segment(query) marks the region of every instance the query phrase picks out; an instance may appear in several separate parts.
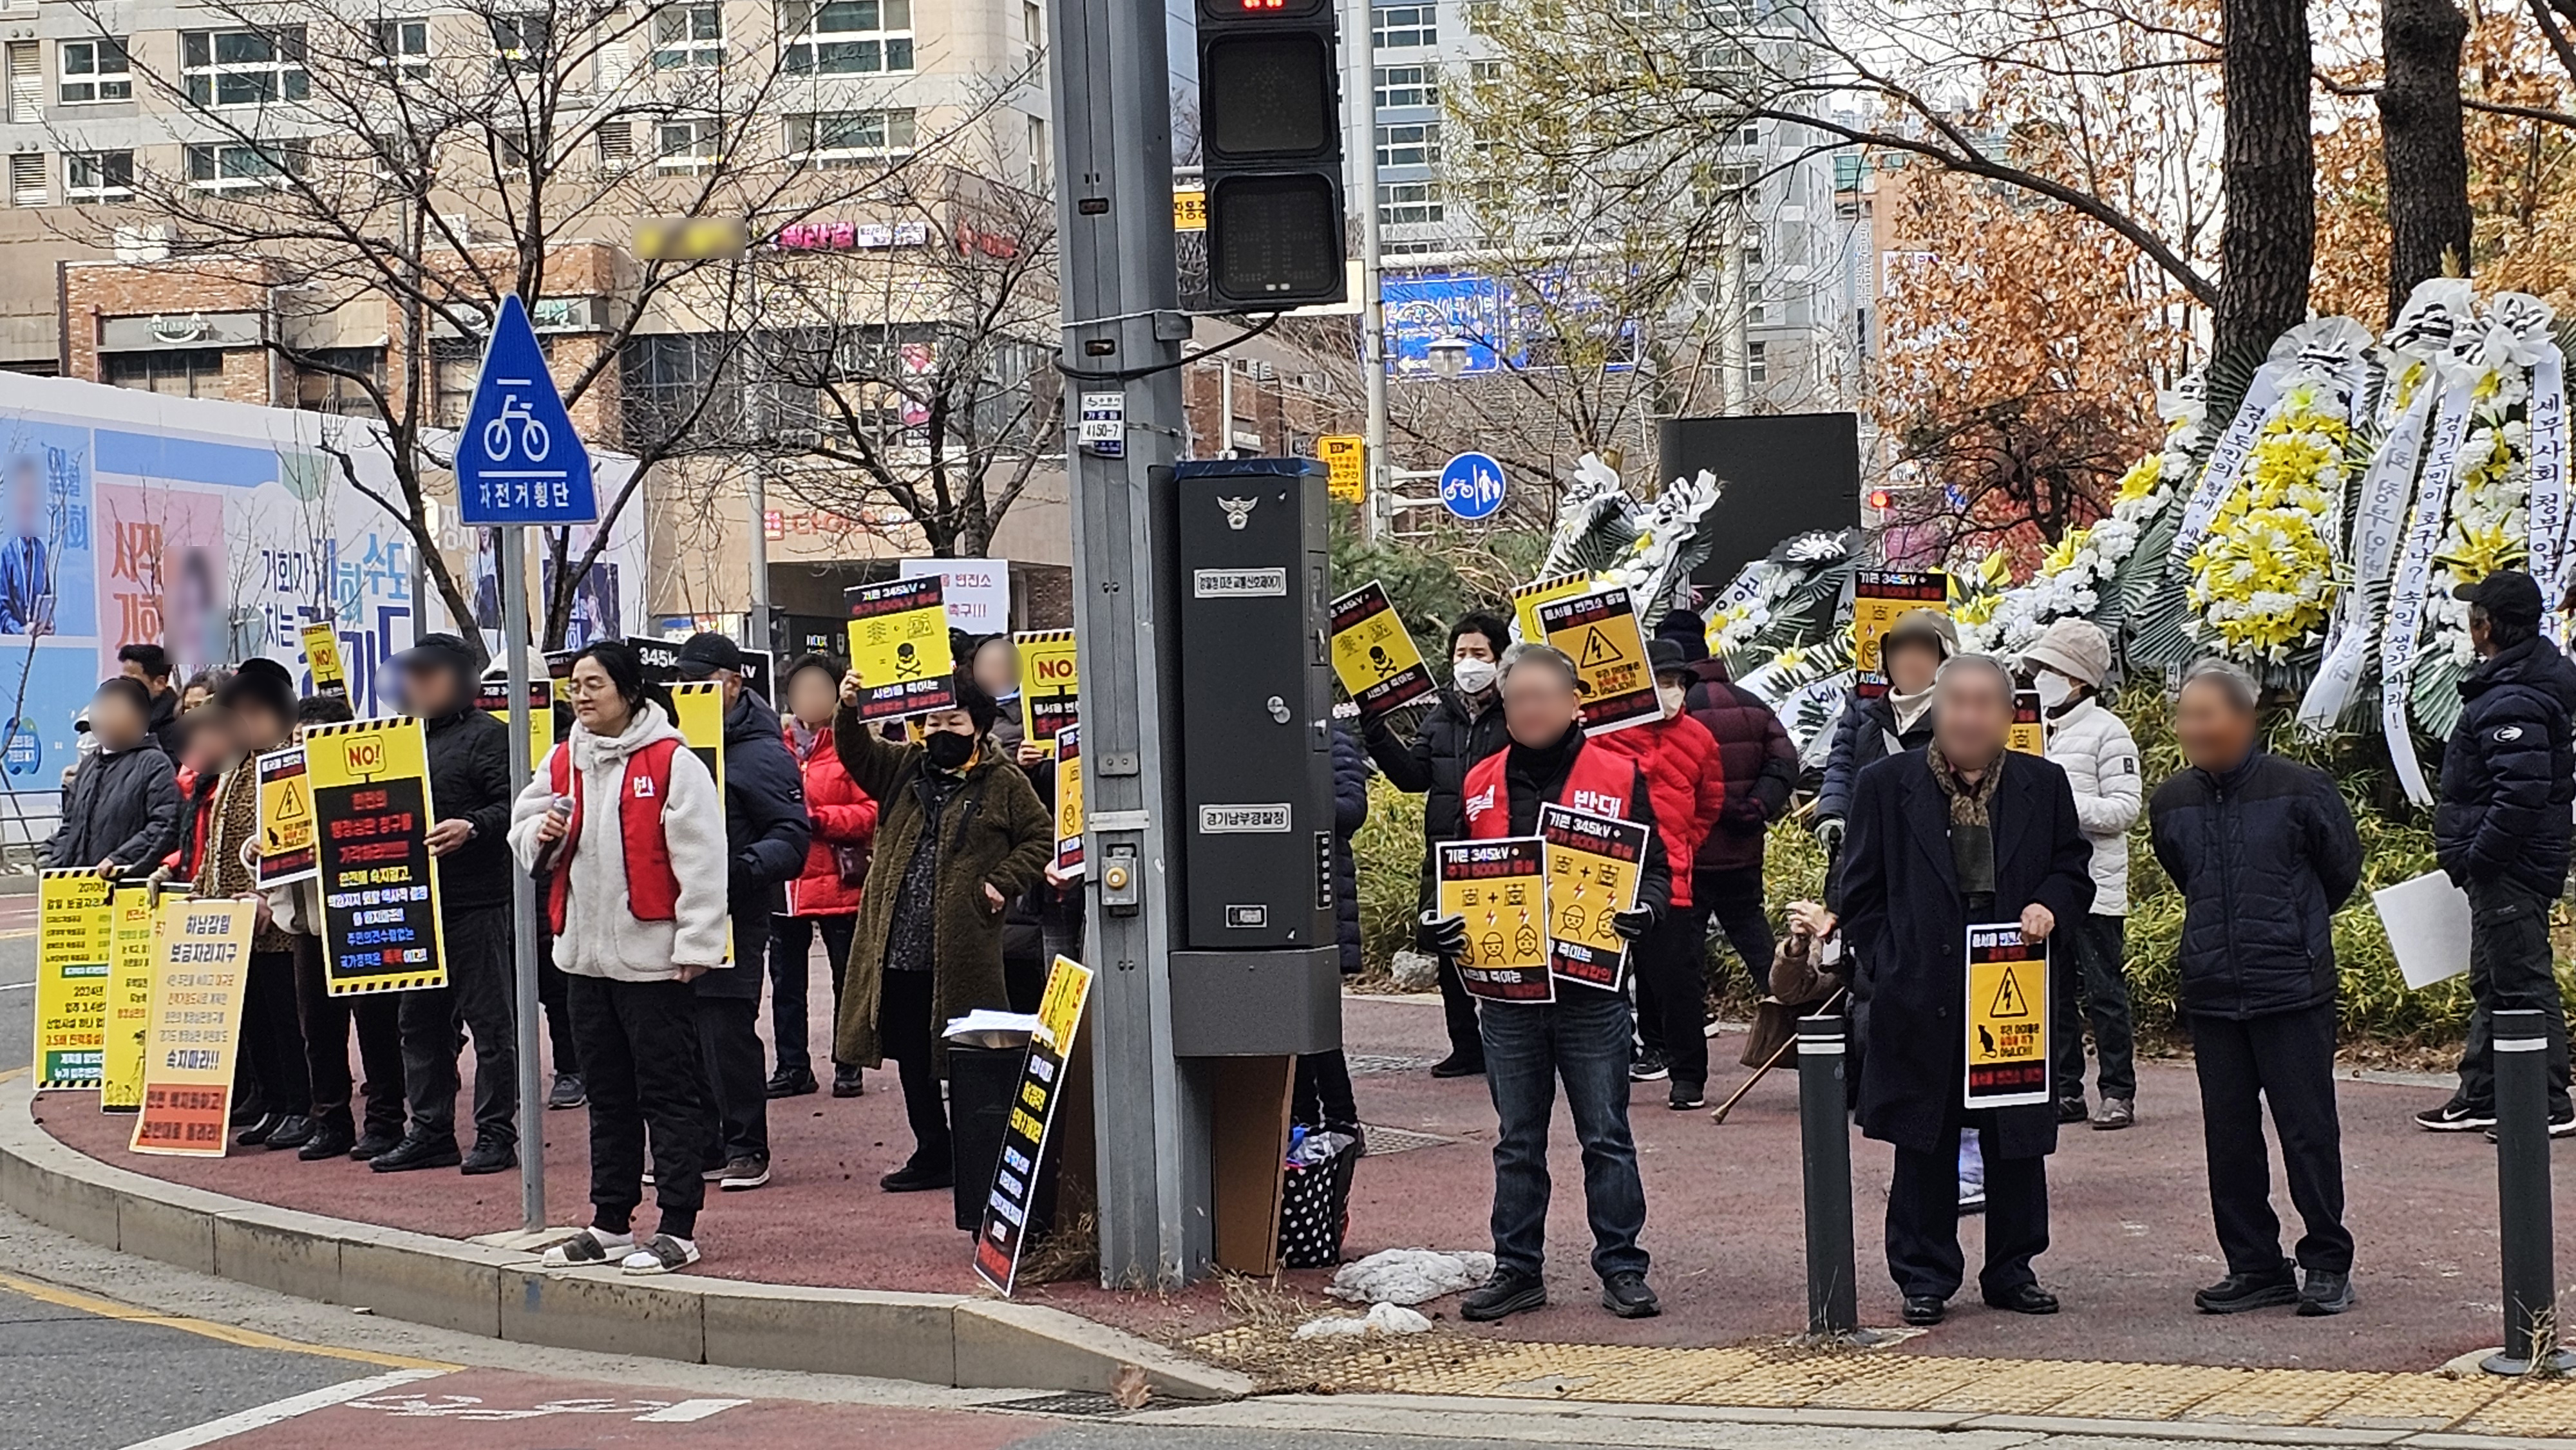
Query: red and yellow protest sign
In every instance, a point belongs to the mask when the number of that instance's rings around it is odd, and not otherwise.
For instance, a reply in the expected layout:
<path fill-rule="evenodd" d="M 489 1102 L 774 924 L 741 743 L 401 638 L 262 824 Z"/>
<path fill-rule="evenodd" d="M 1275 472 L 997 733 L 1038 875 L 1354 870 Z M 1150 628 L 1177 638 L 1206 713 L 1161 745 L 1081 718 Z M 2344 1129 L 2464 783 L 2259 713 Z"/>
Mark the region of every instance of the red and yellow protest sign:
<path fill-rule="evenodd" d="M 1900 571 L 1864 570 L 1855 573 L 1852 625 L 1857 694 L 1867 699 L 1886 692 L 1887 683 L 1879 657 L 1878 643 L 1901 615 L 1921 607 L 1948 613 L 1948 577 L 1943 571 Z"/>
<path fill-rule="evenodd" d="M 263 890 L 312 877 L 318 873 L 318 847 L 306 756 L 301 746 L 264 753 L 257 758 L 257 883 Z"/>
<path fill-rule="evenodd" d="M 1587 735 L 1598 735 L 1659 719 L 1661 710 L 1647 656 L 1644 632 L 1627 588 L 1615 586 L 1585 594 L 1549 601 L 1536 609 L 1544 642 L 1566 654 L 1574 663 L 1583 697 L 1583 722 Z"/>
<path fill-rule="evenodd" d="M 256 903 L 227 900 L 170 900 L 160 907 L 160 945 L 150 1025 L 144 1050 L 142 1103 L 129 1144 L 131 1151 L 147 1154 L 221 1157 L 224 1153 Z"/>
<path fill-rule="evenodd" d="M 1330 652 L 1335 671 L 1345 690 L 1365 716 L 1377 717 L 1432 695 L 1436 687 L 1419 650 L 1380 582 L 1373 581 L 1330 602 Z"/>
<path fill-rule="evenodd" d="M 2026 942 L 2017 923 L 1973 924 L 1967 927 L 1964 1017 L 1966 1024 L 1964 1106 L 1970 1109 L 2045 1104 L 2051 1101 L 2049 1046 L 2049 967 L 2046 943 Z"/>
<path fill-rule="evenodd" d="M 1544 846 L 1550 972 L 1558 978 L 1607 991 L 1620 991 L 1628 942 L 1613 929 L 1616 916 L 1636 906 L 1648 829 L 1637 823 L 1595 815 L 1545 803 L 1540 809 L 1540 833 Z"/>
<path fill-rule="evenodd" d="M 1018 632 L 1013 638 L 1018 659 L 1022 721 L 1025 740 L 1051 751 L 1058 733 L 1078 720 L 1078 659 L 1075 632 L 1069 629 Z"/>

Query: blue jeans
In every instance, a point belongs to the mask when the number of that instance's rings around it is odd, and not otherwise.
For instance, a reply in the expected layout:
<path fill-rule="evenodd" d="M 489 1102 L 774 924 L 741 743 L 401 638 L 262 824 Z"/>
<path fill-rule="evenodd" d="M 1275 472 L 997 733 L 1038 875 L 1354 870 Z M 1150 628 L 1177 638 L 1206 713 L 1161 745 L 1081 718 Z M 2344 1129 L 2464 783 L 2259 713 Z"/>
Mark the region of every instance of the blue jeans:
<path fill-rule="evenodd" d="M 1537 1274 L 1543 1266 L 1545 1229 L 1551 1189 L 1546 1152 L 1558 1081 L 1561 1076 L 1582 1153 L 1587 1214 L 1594 1239 L 1593 1268 L 1603 1280 L 1619 1272 L 1646 1272 L 1649 1257 L 1638 1244 L 1645 1220 L 1645 1201 L 1628 1117 L 1633 1018 L 1625 995 L 1560 982 L 1554 1004 L 1485 1003 L 1479 1015 L 1488 1085 L 1500 1124 L 1494 1149 L 1495 1183 L 1492 1226 L 1498 1268 Z"/>

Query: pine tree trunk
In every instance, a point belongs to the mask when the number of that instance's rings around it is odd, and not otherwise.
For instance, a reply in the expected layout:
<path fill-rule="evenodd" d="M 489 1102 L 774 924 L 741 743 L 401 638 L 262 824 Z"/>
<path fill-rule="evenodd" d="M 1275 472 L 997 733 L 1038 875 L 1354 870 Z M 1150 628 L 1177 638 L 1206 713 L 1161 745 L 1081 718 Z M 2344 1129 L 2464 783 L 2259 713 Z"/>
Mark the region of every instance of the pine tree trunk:
<path fill-rule="evenodd" d="M 2314 246 L 2313 148 L 2310 107 L 2311 47 L 2305 0 L 2222 0 L 2225 106 L 2223 165 L 2225 220 L 2220 242 L 2221 293 L 2215 321 L 2214 357 L 2248 366 L 2260 361 L 2279 334 L 2305 320 Z"/>
<path fill-rule="evenodd" d="M 2390 244 L 2389 308 L 2392 319 L 2416 284 L 2454 269 L 2465 275 L 2473 239 L 2460 89 L 2462 49 L 2469 22 L 2451 0 L 2382 0 L 2385 81 L 2378 102 L 2382 123 Z"/>

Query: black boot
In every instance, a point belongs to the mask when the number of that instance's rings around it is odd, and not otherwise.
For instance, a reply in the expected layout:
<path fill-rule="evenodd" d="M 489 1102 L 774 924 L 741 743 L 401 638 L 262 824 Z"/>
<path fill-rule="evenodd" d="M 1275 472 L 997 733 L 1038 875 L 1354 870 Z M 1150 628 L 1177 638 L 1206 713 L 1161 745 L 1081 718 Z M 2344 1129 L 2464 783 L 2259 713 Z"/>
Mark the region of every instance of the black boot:
<path fill-rule="evenodd" d="M 262 1113 L 249 1122 L 234 1139 L 236 1146 L 257 1146 L 265 1144 L 278 1127 L 287 1120 L 284 1114 Z"/>
<path fill-rule="evenodd" d="M 820 1090 L 820 1085 L 810 1068 L 781 1067 L 771 1075 L 765 1086 L 766 1098 L 776 1099 L 815 1094 Z"/>
<path fill-rule="evenodd" d="M 405 1138 L 399 1145 L 376 1156 L 370 1162 L 371 1169 L 379 1174 L 422 1169 L 460 1166 L 462 1156 L 453 1137 L 433 1138 L 414 1136 Z"/>
<path fill-rule="evenodd" d="M 465 1156 L 459 1166 L 461 1173 L 467 1176 L 477 1176 L 501 1173 L 517 1167 L 519 1162 L 514 1144 L 478 1137 L 475 1148 Z"/>
<path fill-rule="evenodd" d="M 299 1114 L 286 1117 L 272 1130 L 265 1140 L 267 1147 L 274 1150 L 300 1149 L 312 1139 L 318 1130 L 316 1120 L 308 1116 Z"/>
<path fill-rule="evenodd" d="M 398 1132 L 388 1132 L 371 1128 L 348 1148 L 348 1156 L 355 1161 L 369 1161 L 399 1145 L 403 1136 Z"/>
<path fill-rule="evenodd" d="M 297 1150 L 299 1159 L 309 1162 L 338 1157 L 348 1153 L 357 1140 L 354 1125 L 343 1113 L 320 1120 L 312 1134 Z"/>

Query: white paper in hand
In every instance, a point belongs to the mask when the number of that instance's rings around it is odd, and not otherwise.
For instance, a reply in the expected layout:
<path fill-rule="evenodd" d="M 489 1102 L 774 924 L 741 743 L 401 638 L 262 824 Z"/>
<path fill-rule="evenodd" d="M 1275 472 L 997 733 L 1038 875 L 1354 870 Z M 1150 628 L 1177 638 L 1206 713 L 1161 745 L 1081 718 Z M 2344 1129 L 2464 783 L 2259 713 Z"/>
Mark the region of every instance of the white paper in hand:
<path fill-rule="evenodd" d="M 2467 895 L 2440 870 L 2373 892 L 2373 900 L 2408 989 L 2419 990 L 2468 971 L 2471 910 Z"/>

